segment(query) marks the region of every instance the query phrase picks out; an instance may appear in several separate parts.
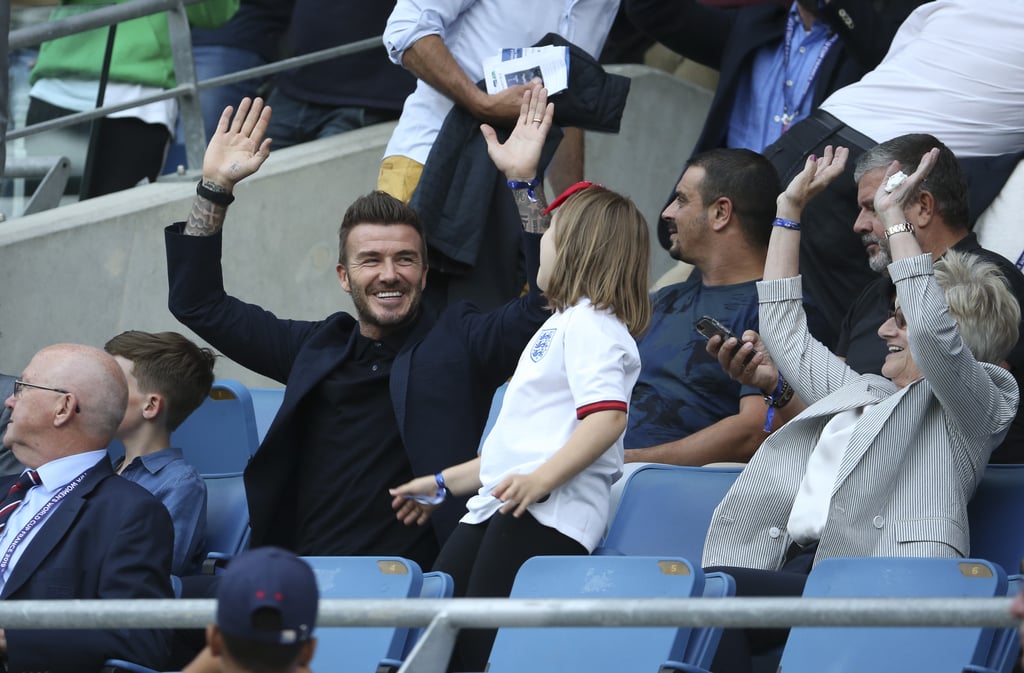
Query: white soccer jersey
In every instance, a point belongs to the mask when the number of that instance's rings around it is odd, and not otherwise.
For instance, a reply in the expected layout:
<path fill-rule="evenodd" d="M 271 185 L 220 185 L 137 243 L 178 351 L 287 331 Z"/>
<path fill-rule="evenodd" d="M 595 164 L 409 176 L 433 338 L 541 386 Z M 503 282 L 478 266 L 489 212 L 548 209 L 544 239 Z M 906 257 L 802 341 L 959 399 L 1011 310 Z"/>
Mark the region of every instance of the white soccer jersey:
<path fill-rule="evenodd" d="M 630 395 L 641 369 L 637 345 L 624 324 L 609 311 L 596 311 L 586 298 L 563 312 L 555 313 L 544 323 L 523 352 L 506 393 L 496 424 L 482 446 L 480 476 L 483 487 L 468 503 L 468 512 L 461 521 L 472 524 L 483 523 L 497 512 L 502 503 L 490 493 L 508 474 L 530 474 L 564 445 L 586 414 L 609 409 L 628 410 Z M 532 504 L 528 511 L 541 523 L 571 537 L 591 551 L 597 544 L 607 524 L 611 484 L 622 474 L 623 446 L 621 434 L 612 446 L 584 470 L 551 493 L 544 501 Z"/>

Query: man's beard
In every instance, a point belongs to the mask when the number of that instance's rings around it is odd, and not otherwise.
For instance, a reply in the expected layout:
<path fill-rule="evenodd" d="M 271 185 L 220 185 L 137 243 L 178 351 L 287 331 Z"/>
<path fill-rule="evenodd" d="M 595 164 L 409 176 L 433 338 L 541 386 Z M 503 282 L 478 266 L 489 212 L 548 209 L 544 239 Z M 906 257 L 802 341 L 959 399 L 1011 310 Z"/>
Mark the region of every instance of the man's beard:
<path fill-rule="evenodd" d="M 872 234 L 863 234 L 861 238 L 862 244 L 866 247 L 870 244 L 875 244 L 877 247 L 877 252 L 869 257 L 868 262 L 871 269 L 877 273 L 884 273 L 892 260 L 890 251 L 887 240 L 882 239 Z"/>

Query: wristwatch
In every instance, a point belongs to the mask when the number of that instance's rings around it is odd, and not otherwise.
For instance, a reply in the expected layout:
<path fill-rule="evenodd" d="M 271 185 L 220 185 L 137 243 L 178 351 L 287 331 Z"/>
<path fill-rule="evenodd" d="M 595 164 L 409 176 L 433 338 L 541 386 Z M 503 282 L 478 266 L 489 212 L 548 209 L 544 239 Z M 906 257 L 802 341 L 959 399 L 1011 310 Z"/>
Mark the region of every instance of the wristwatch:
<path fill-rule="evenodd" d="M 908 221 L 905 221 L 886 228 L 884 233 L 887 239 L 896 234 L 901 233 L 914 233 L 915 229 L 914 225 Z"/>

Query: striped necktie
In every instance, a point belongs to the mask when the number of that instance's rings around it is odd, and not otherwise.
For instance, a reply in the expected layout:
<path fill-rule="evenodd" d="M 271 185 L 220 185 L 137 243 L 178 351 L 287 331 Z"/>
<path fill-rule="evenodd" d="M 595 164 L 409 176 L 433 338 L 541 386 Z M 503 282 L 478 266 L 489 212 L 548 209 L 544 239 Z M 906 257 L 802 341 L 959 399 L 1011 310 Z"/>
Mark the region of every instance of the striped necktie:
<path fill-rule="evenodd" d="M 40 484 L 41 480 L 37 471 L 29 469 L 22 473 L 18 480 L 12 485 L 0 506 L 0 532 L 2 532 L 11 514 L 18 508 L 25 496 L 28 490 Z"/>

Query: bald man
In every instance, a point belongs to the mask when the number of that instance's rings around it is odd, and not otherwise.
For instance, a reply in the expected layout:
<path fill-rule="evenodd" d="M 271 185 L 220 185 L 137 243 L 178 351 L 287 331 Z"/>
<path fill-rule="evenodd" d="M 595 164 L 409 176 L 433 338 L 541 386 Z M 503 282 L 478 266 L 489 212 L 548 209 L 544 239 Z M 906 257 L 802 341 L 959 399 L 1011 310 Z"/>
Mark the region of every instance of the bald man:
<path fill-rule="evenodd" d="M 142 487 L 114 475 L 105 450 L 125 413 L 128 393 L 125 376 L 114 358 L 97 348 L 63 343 L 37 352 L 4 402 L 11 415 L 3 443 L 28 470 L 0 480 L 0 543 L 0 600 L 34 599 L 171 598 L 170 573 L 173 539 L 171 519 L 162 504 Z M 9 672 L 47 670 L 54 673 L 100 670 L 106 658 L 119 658 L 162 669 L 167 661 L 166 635 L 156 630 L 0 630 L 0 653 Z"/>

